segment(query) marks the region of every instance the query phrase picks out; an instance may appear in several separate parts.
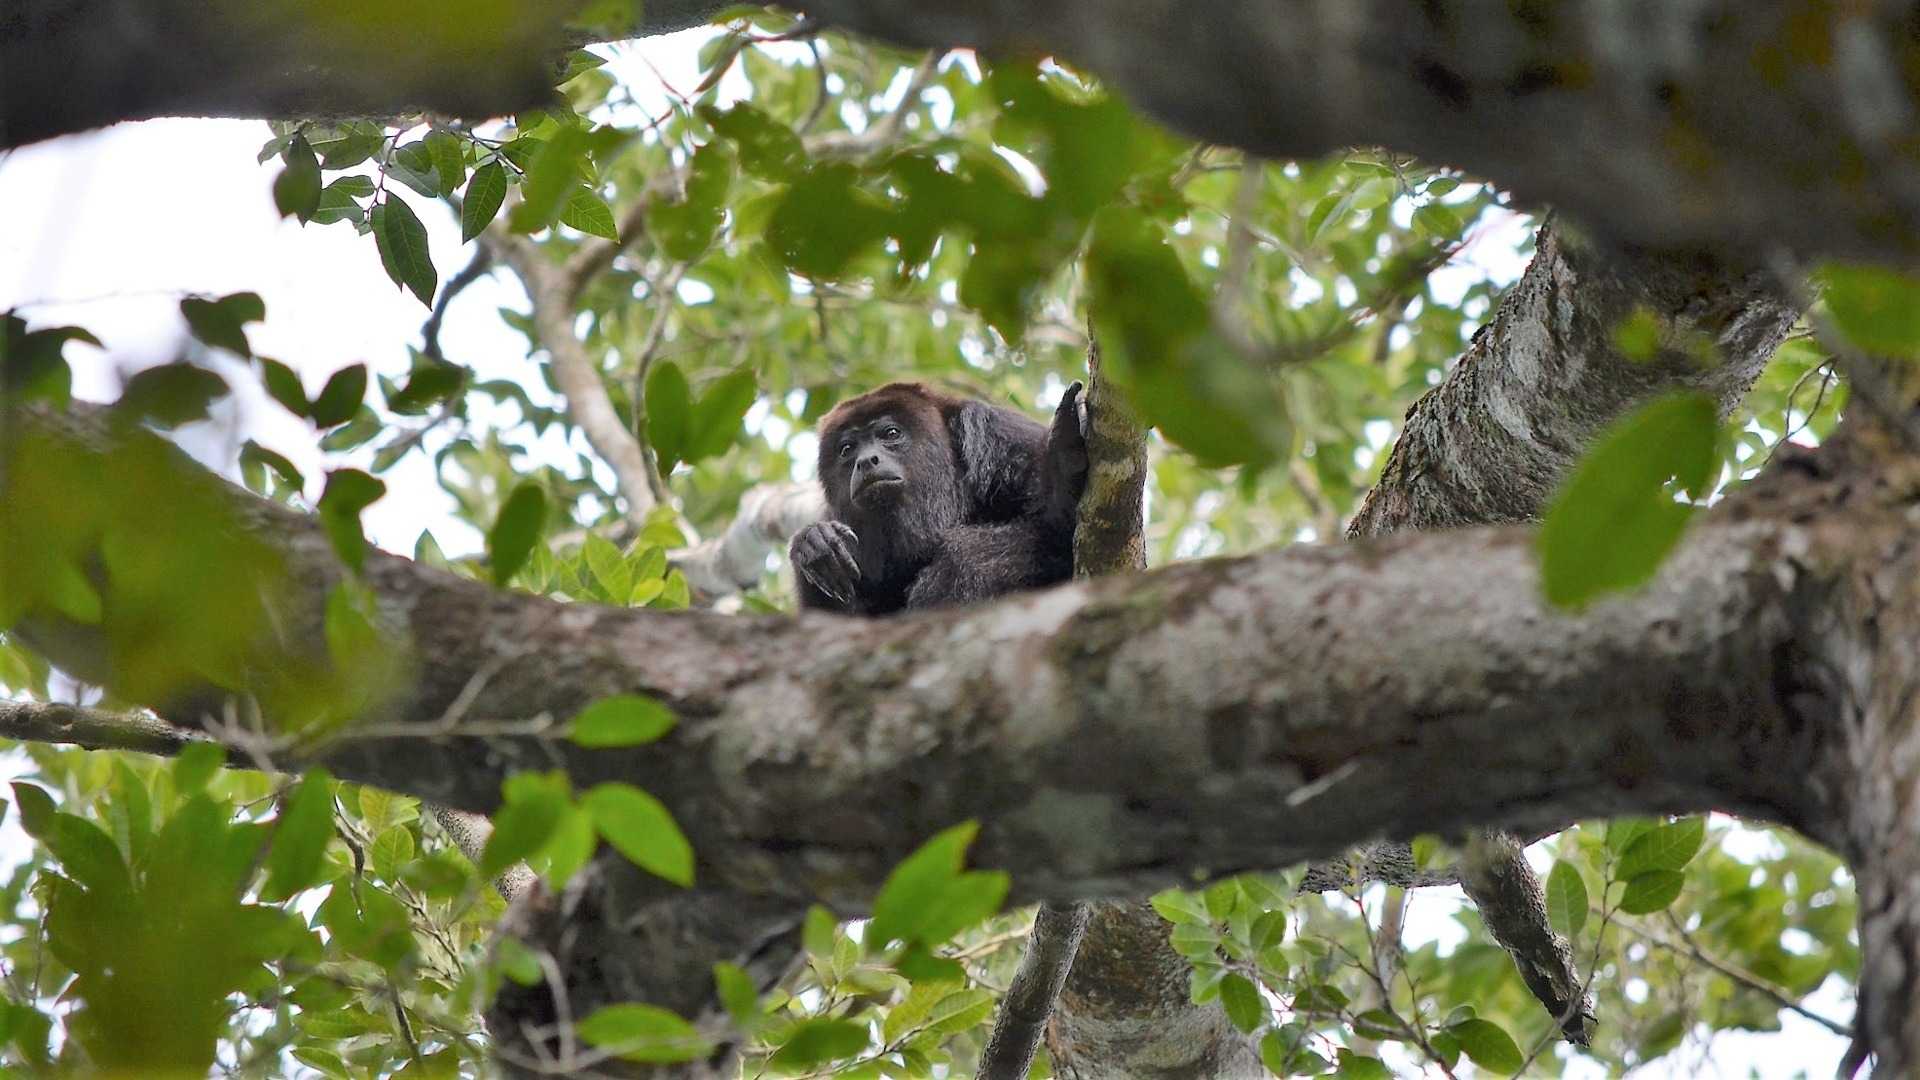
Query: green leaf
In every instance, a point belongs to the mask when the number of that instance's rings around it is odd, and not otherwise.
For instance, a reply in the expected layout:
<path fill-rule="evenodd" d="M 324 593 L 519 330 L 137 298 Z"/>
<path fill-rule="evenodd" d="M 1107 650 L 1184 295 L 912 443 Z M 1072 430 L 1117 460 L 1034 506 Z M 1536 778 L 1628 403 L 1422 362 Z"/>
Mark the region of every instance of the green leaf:
<path fill-rule="evenodd" d="M 1675 502 L 1669 493 L 1669 482 L 1697 498 L 1704 496 L 1713 471 L 1718 423 L 1714 400 L 1698 392 L 1684 392 L 1656 399 L 1617 423 L 1596 443 L 1549 506 L 1537 542 L 1547 600 L 1560 607 L 1581 607 L 1606 592 L 1632 588 L 1650 580 L 1668 553 L 1677 545 L 1694 507 Z"/>
<path fill-rule="evenodd" d="M 570 737 L 577 745 L 594 748 L 640 745 L 658 740 L 673 729 L 677 719 L 672 711 L 656 699 L 639 695 L 621 694 L 602 699 L 589 706 L 575 717 L 571 726 Z"/>
<path fill-rule="evenodd" d="M 1480 1067 L 1494 1073 L 1509 1074 L 1517 1072 L 1524 1063 L 1520 1050 L 1509 1035 L 1499 1026 L 1487 1020 L 1475 1018 L 1454 1025 L 1447 1030 L 1458 1042 L 1465 1055 Z"/>
<path fill-rule="evenodd" d="M 788 1073 L 810 1070 L 827 1062 L 854 1056 L 865 1050 L 870 1042 L 866 1024 L 820 1017 L 801 1021 L 771 1057 L 769 1064 L 772 1068 Z"/>
<path fill-rule="evenodd" d="M 183 796 L 201 791 L 225 762 L 225 753 L 218 745 L 210 741 L 200 740 L 188 743 L 175 758 L 171 771 L 175 790 Z M 24 821 L 27 808 L 23 802 L 21 808 Z"/>
<path fill-rule="evenodd" d="M 840 276 L 855 256 L 876 245 L 888 234 L 889 214 L 883 203 L 854 185 L 859 173 L 849 164 L 836 162 L 816 164 L 795 181 L 774 211 L 766 230 L 767 241 L 789 269 L 808 277 L 833 278 Z"/>
<path fill-rule="evenodd" d="M 778 182 L 788 180 L 805 163 L 806 155 L 800 139 L 791 129 L 749 103 L 741 101 L 723 112 L 710 105 L 701 105 L 695 110 L 718 134 L 734 142 L 742 169 L 760 178 Z"/>
<path fill-rule="evenodd" d="M 692 1024 L 671 1011 L 640 1003 L 623 1003 L 600 1007 L 577 1024 L 576 1032 L 585 1041 L 627 1061 L 660 1064 L 689 1061 L 706 1056 L 713 1047 Z"/>
<path fill-rule="evenodd" d="M 961 872 L 964 856 L 978 830 L 978 822 L 967 821 L 938 833 L 893 869 L 876 900 L 865 940 L 876 949 L 892 939 L 932 946 L 941 944 L 961 930 L 996 912 L 1003 901 L 1010 882 L 1005 874 L 996 872 Z"/>
<path fill-rule="evenodd" d="M 369 851 L 369 861 L 376 875 L 389 882 L 399 880 L 402 867 L 414 857 L 415 845 L 412 834 L 406 826 L 395 824 L 380 831 Z"/>
<path fill-rule="evenodd" d="M 87 331 L 76 327 L 45 328 L 28 332 L 24 320 L 8 312 L 0 312 L 0 393 L 7 401 L 21 403 L 45 399 L 63 410 L 71 401 L 72 372 L 63 355 L 65 342 L 79 340 L 100 347 L 99 340 Z"/>
<path fill-rule="evenodd" d="M 244 328 L 245 323 L 262 321 L 265 315 L 264 303 L 256 292 L 240 292 L 212 300 L 196 297 L 183 298 L 178 306 L 194 336 L 210 346 L 225 349 L 242 356 L 252 356 Z"/>
<path fill-rule="evenodd" d="M 545 494 L 538 485 L 530 481 L 523 481 L 510 493 L 486 539 L 486 546 L 492 569 L 493 580 L 496 585 L 505 586 L 525 563 L 543 530 L 547 513 Z"/>
<path fill-rule="evenodd" d="M 1250 945 L 1256 952 L 1265 950 L 1280 943 L 1284 938 L 1287 921 L 1285 911 L 1269 911 L 1261 914 L 1253 920 L 1248 936 Z"/>
<path fill-rule="evenodd" d="M 15 781 L 12 785 L 15 805 L 19 806 L 22 828 L 31 836 L 37 839 L 44 839 L 51 833 L 54 817 L 58 812 L 52 799 L 45 789 L 30 783 Z"/>
<path fill-rule="evenodd" d="M 470 371 L 464 367 L 415 351 L 406 386 L 388 395 L 388 407 L 403 415 L 421 415 L 432 406 L 452 397 L 465 386 Z"/>
<path fill-rule="evenodd" d="M 1225 976 L 1219 987 L 1222 1004 L 1231 1022 L 1242 1032 L 1250 1034 L 1260 1028 L 1268 1018 L 1268 1009 L 1255 985 L 1245 977 L 1235 972 Z"/>
<path fill-rule="evenodd" d="M 258 361 L 261 366 L 264 386 L 271 397 L 296 416 L 306 417 L 310 407 L 300 378 L 289 366 L 277 360 L 259 356 Z"/>
<path fill-rule="evenodd" d="M 387 489 L 384 482 L 357 469 L 341 469 L 330 472 L 317 507 L 318 516 L 337 554 L 351 570 L 358 572 L 364 562 L 366 542 L 360 521 L 361 512 L 369 505 L 384 495 Z"/>
<path fill-rule="evenodd" d="M 1392 1074 L 1385 1064 L 1378 1058 L 1359 1054 L 1345 1048 L 1338 1049 L 1336 1071 L 1334 1075 L 1342 1080 L 1392 1080 Z"/>
<path fill-rule="evenodd" d="M 559 217 L 560 222 L 584 233 L 618 241 L 618 235 L 613 212 L 604 199 L 587 187 L 581 185 L 569 196 L 566 204 Z"/>
<path fill-rule="evenodd" d="M 1150 898 L 1150 903 L 1159 914 L 1171 923 L 1210 926 L 1212 920 L 1202 900 L 1189 892 L 1178 888 L 1166 890 Z"/>
<path fill-rule="evenodd" d="M 1639 915 L 1648 914 L 1665 909 L 1680 895 L 1684 882 L 1684 874 L 1674 870 L 1657 869 L 1647 871 L 1628 879 L 1620 904 L 1620 910 L 1629 914 Z"/>
<path fill-rule="evenodd" d="M 274 827 L 272 843 L 266 859 L 267 880 L 262 895 L 271 902 L 283 901 L 317 883 L 323 863 L 325 848 L 334 835 L 332 812 L 333 802 L 330 779 L 325 769 L 312 769 L 289 797 Z"/>
<path fill-rule="evenodd" d="M 751 976 L 743 969 L 731 963 L 719 962 L 713 968 L 717 996 L 736 1024 L 743 1029 L 751 1029 L 762 1016 L 759 1006 L 759 991 Z"/>
<path fill-rule="evenodd" d="M 363 403 L 368 380 L 366 365 L 357 363 L 336 372 L 330 377 L 320 393 L 312 402 L 308 410 L 308 415 L 317 427 L 326 428 L 336 426 L 353 417 Z"/>
<path fill-rule="evenodd" d="M 1920 281 L 1909 275 L 1882 267 L 1828 264 L 1816 276 L 1824 287 L 1823 299 L 1836 327 L 1852 345 L 1871 354 L 1893 358 L 1920 359 Z"/>
<path fill-rule="evenodd" d="M 276 206 L 283 217 L 292 215 L 305 224 L 318 207 L 322 189 L 319 162 L 312 148 L 301 134 L 295 133 L 285 155 L 287 166 L 274 182 L 273 191 Z"/>
<path fill-rule="evenodd" d="M 384 267 L 393 281 L 412 291 L 422 304 L 431 308 L 437 284 L 437 272 L 431 259 L 426 228 L 406 201 L 390 191 L 385 201 L 374 208 L 373 223 L 376 242 Z"/>
<path fill-rule="evenodd" d="M 598 839 L 591 817 L 579 807 L 572 807 L 561 818 L 540 854 L 542 875 L 550 889 L 557 895 L 577 873 L 587 865 L 598 848 Z"/>
<path fill-rule="evenodd" d="M 1635 837 L 1623 852 L 1616 874 L 1621 879 L 1630 879 L 1651 870 L 1682 870 L 1699 850 L 1704 839 L 1706 822 L 1704 817 L 1694 816 L 1650 829 Z"/>
<path fill-rule="evenodd" d="M 363 162 L 379 149 L 386 138 L 382 129 L 367 122 L 355 121 L 344 125 L 305 129 L 314 148 L 327 168 L 333 170 L 341 170 Z"/>
<path fill-rule="evenodd" d="M 493 819 L 493 830 L 484 848 L 478 867 L 481 877 L 494 878 L 510 866 L 536 853 L 552 838 L 562 819 L 572 809 L 565 774 L 520 773 L 510 777 L 503 785 L 504 803 Z"/>
<path fill-rule="evenodd" d="M 709 143 L 696 149 L 688 163 L 683 199 L 677 202 L 657 201 L 647 208 L 647 227 L 654 240 L 669 258 L 680 261 L 691 261 L 706 251 L 724 221 L 727 195 L 731 187 L 734 167 L 732 155 L 726 144 Z"/>
<path fill-rule="evenodd" d="M 356 200 L 372 194 L 374 190 L 372 182 L 365 177 L 350 176 L 339 178 L 327 185 L 321 192 L 315 208 L 308 220 L 313 223 L 326 224 L 347 220 L 359 226 L 365 219 L 365 212 Z"/>
<path fill-rule="evenodd" d="M 742 369 L 727 374 L 710 385 L 693 409 L 684 460 L 692 463 L 720 455 L 731 447 L 742 429 L 744 418 L 757 397 L 757 384 L 752 370 Z"/>
<path fill-rule="evenodd" d="M 695 874 L 692 848 L 665 806 L 649 794 L 631 785 L 616 782 L 598 784 L 582 797 L 582 805 L 591 816 L 600 835 L 638 867 L 682 886 L 691 886 Z"/>
<path fill-rule="evenodd" d="M 461 212 L 462 242 L 469 242 L 479 235 L 494 218 L 503 203 L 508 187 L 507 172 L 497 159 L 486 163 L 473 171 L 463 198 Z"/>
<path fill-rule="evenodd" d="M 423 141 L 437 181 L 437 195 L 452 195 L 466 179 L 466 169 L 462 140 L 457 136 L 443 130 L 436 130 L 427 134 Z"/>
<path fill-rule="evenodd" d="M 1549 921 L 1554 930 L 1571 939 L 1584 927 L 1588 915 L 1589 899 L 1583 878 L 1576 868 L 1564 860 L 1555 861 L 1545 886 L 1547 911 Z"/>
<path fill-rule="evenodd" d="M 212 401 L 228 394 L 228 385 L 219 375 L 191 363 L 176 362 L 161 365 L 140 371 L 128 380 L 115 407 L 115 415 L 124 419 L 142 421 L 164 428 L 172 428 L 207 419 Z"/>
<path fill-rule="evenodd" d="M 662 361 L 654 364 L 649 372 L 644 393 L 647 421 L 647 438 L 653 448 L 663 476 L 671 473 L 676 463 L 684 459 L 688 453 L 689 434 L 693 424 L 693 405 L 689 385 L 682 370 L 673 361 Z"/>

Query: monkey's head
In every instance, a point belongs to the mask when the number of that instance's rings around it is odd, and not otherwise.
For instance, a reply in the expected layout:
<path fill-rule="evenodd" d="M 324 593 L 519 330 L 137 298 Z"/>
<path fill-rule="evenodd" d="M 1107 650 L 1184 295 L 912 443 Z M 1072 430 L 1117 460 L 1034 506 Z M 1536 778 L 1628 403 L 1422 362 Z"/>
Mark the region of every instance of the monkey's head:
<path fill-rule="evenodd" d="M 917 383 L 894 383 L 838 404 L 820 423 L 818 474 L 835 515 L 843 520 L 863 519 L 872 522 L 911 520 L 916 527 L 957 521 L 962 509 L 955 451 L 943 410 L 955 400 Z"/>

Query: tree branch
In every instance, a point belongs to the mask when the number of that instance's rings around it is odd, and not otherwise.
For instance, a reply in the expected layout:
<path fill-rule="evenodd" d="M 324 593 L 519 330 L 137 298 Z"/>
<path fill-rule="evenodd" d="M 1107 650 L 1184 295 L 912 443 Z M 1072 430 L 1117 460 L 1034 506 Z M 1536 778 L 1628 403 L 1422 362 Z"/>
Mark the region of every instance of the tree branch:
<path fill-rule="evenodd" d="M 762 484 L 748 490 L 742 497 L 734 518 L 722 533 L 669 556 L 673 565 L 679 568 L 691 587 L 711 597 L 747 590 L 761 579 L 769 556 L 781 550 L 792 535 L 825 514 L 825 501 L 817 483 Z"/>
<path fill-rule="evenodd" d="M 1526 536 L 1493 530 L 1194 563 L 1014 597 L 985 607 L 884 620 L 728 616 L 570 605 L 505 592 L 373 550 L 363 576 L 391 617 L 402 680 L 340 741 L 310 752 L 340 776 L 472 810 L 490 810 L 509 770 L 564 766 L 583 784 L 614 776 L 652 789 L 682 821 L 702 858 L 702 876 L 768 894 L 827 897 L 854 908 L 919 839 L 956 819 L 983 818 L 979 857 L 1013 870 L 1022 897 L 1060 899 L 1140 891 L 1196 869 L 1285 866 L 1367 837 L 1715 805 L 1765 818 L 1798 820 L 1808 805 L 1796 768 L 1809 728 L 1780 714 L 1773 681 L 1799 605 L 1788 601 L 1826 549 L 1872 533 L 1858 514 L 1837 531 L 1728 511 L 1698 529 L 1653 587 L 1575 618 L 1544 609 Z M 319 647 L 327 597 L 341 570 L 316 522 L 227 487 L 236 517 L 284 553 L 289 574 L 278 616 L 284 648 Z M 654 694 L 683 718 L 663 744 L 635 750 L 587 750 L 556 738 L 557 719 L 616 691 Z M 84 679 L 114 685 L 96 630 L 41 614 L 23 627 L 33 647 Z M 142 440 L 143 454 L 178 455 L 153 436 L 38 411 L 19 414 L 10 432 L 92 430 L 93 440 Z M 483 671 L 481 706 L 448 724 L 449 707 Z M 857 738 L 861 754 L 830 753 Z"/>

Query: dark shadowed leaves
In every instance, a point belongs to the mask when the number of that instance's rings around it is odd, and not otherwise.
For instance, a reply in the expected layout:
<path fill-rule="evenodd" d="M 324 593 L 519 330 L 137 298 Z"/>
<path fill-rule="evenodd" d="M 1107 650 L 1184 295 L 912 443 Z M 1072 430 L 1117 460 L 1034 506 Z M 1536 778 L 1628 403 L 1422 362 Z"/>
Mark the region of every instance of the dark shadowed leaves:
<path fill-rule="evenodd" d="M 525 563 L 535 544 L 539 542 L 547 516 L 546 496 L 537 484 L 527 481 L 519 484 L 508 497 L 486 538 L 486 546 L 495 585 L 506 585 Z"/>
<path fill-rule="evenodd" d="M 373 230 L 383 266 L 393 282 L 410 290 L 424 305 L 431 307 L 437 283 L 437 273 L 430 256 L 425 226 L 406 202 L 390 191 L 385 201 L 373 209 Z"/>
<path fill-rule="evenodd" d="M 348 567 L 357 572 L 364 562 L 366 543 L 359 516 L 366 507 L 386 493 L 384 482 L 356 468 L 331 471 L 317 507 L 319 517 L 337 554 Z"/>
<path fill-rule="evenodd" d="M 1097 215 L 1086 262 L 1092 291 L 1091 310 L 1104 353 L 1114 375 L 1149 422 L 1208 467 L 1270 463 L 1291 450 L 1291 439 L 1285 406 L 1273 382 L 1225 347 L 1214 332 L 1206 302 L 1167 242 L 1163 228 L 1136 210 L 1114 207 Z"/>
<path fill-rule="evenodd" d="M 265 318 L 264 303 L 256 292 L 240 292 L 212 300 L 199 297 L 187 297 L 180 301 L 179 308 L 194 336 L 207 345 L 228 350 L 242 356 L 251 356 L 251 350 L 244 328 L 245 323 L 261 321 Z"/>
<path fill-rule="evenodd" d="M 324 428 L 341 424 L 353 417 L 363 403 L 368 380 L 365 364 L 353 364 L 336 372 L 330 377 L 320 393 L 312 402 L 307 414 L 317 426 Z"/>
<path fill-rule="evenodd" d="M 876 245 L 887 235 L 890 216 L 884 202 L 857 187 L 859 172 L 846 163 L 818 163 L 796 180 L 775 210 L 767 229 L 767 240 L 789 269 L 812 278 L 834 278 L 840 276 L 856 255 Z"/>
<path fill-rule="evenodd" d="M 206 419 L 212 402 L 228 393 L 228 385 L 219 375 L 193 364 L 178 362 L 161 365 L 138 372 L 128 380 L 115 407 L 115 416 L 130 422 L 146 422 L 162 428 L 171 428 Z"/>
<path fill-rule="evenodd" d="M 76 327 L 43 328 L 29 332 L 24 320 L 9 312 L 0 314 L 0 397 L 13 404 L 44 400 L 64 409 L 71 397 L 71 370 L 63 356 L 64 345 L 70 341 L 79 341 L 101 348 L 99 340 L 86 330 Z"/>
<path fill-rule="evenodd" d="M 503 203 L 508 187 L 508 177 L 505 169 L 497 160 L 488 162 L 474 170 L 468 182 L 461 209 L 462 241 L 470 241 L 479 235 L 494 218 Z"/>
<path fill-rule="evenodd" d="M 1546 596 L 1555 606 L 1578 607 L 1607 592 L 1631 588 L 1649 581 L 1668 553 L 1677 545 L 1694 507 L 1674 500 L 1669 484 L 1696 498 L 1704 495 L 1713 470 L 1718 420 L 1713 400 L 1699 393 L 1679 393 L 1655 400 L 1616 423 L 1585 457 L 1549 507 L 1537 540 Z"/>
<path fill-rule="evenodd" d="M 648 441 L 654 450 L 662 476 L 671 473 L 676 463 L 685 457 L 692 421 L 693 407 L 690 387 L 682 370 L 672 360 L 654 363 L 648 375 L 645 387 L 645 400 Z"/>
<path fill-rule="evenodd" d="M 306 223 L 318 207 L 322 189 L 319 162 L 312 148 L 301 134 L 295 133 L 286 153 L 286 167 L 274 182 L 273 191 L 276 205 L 282 216 L 293 216 Z"/>
<path fill-rule="evenodd" d="M 657 201 L 647 209 L 647 227 L 659 246 L 672 259 L 686 261 L 696 258 L 707 249 L 724 220 L 727 196 L 732 183 L 734 165 L 731 151 L 726 144 L 715 142 L 701 146 L 694 152 L 688 166 L 683 199 L 676 201 Z"/>

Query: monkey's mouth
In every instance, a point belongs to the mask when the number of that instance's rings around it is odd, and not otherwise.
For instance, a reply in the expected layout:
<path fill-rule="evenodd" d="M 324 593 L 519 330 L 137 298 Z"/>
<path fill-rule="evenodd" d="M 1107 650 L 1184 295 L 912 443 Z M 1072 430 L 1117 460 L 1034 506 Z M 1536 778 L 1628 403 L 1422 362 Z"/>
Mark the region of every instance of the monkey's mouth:
<path fill-rule="evenodd" d="M 905 478 L 897 476 L 879 475 L 870 478 L 861 483 L 852 495 L 857 503 L 865 503 L 877 500 L 895 498 L 906 486 Z"/>

